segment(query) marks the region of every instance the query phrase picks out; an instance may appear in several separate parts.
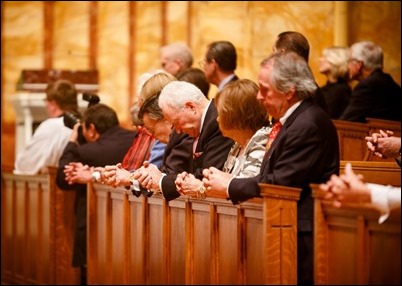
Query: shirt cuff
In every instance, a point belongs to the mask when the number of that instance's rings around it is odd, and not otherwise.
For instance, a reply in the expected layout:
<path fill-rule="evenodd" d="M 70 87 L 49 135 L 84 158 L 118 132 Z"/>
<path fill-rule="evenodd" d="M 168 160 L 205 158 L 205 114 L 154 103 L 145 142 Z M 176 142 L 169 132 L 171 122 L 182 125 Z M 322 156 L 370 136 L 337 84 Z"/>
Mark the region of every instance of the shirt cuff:
<path fill-rule="evenodd" d="M 379 221 L 378 219 L 379 224 L 383 223 L 389 216 L 390 211 L 388 203 L 388 197 L 387 193 L 389 188 L 387 187 L 389 186 L 383 186 L 381 185 L 368 183 L 367 185 L 371 190 L 371 203 L 379 210 L 380 214 Z"/>
<path fill-rule="evenodd" d="M 162 182 L 163 178 L 167 175 L 166 173 L 162 173 L 162 175 L 159 181 L 159 184 L 158 182 L 160 192 L 163 194 L 162 187 Z"/>

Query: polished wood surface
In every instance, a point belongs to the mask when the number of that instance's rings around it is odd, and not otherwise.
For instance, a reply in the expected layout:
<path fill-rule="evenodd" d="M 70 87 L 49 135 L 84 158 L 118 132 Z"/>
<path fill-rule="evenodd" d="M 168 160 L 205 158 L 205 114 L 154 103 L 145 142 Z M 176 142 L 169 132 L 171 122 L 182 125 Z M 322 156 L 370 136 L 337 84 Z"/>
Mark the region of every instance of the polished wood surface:
<path fill-rule="evenodd" d="M 79 270 L 71 267 L 74 225 L 74 192 L 63 192 L 55 186 L 55 168 L 49 168 L 49 174 L 31 176 L 27 175 L 15 175 L 6 169 L 2 173 L 1 212 L 1 278 L 2 284 L 47 285 L 79 284 Z"/>
<path fill-rule="evenodd" d="M 168 202 L 158 193 L 149 198 L 136 197 L 123 188 L 112 188 L 98 184 L 90 184 L 88 195 L 89 212 L 88 235 L 88 284 L 283 284 L 296 284 L 296 240 L 297 222 L 296 211 L 300 190 L 296 189 L 269 185 L 261 185 L 263 198 L 257 198 L 235 205 L 221 197 L 209 197 L 204 200 L 193 198 L 181 198 Z"/>

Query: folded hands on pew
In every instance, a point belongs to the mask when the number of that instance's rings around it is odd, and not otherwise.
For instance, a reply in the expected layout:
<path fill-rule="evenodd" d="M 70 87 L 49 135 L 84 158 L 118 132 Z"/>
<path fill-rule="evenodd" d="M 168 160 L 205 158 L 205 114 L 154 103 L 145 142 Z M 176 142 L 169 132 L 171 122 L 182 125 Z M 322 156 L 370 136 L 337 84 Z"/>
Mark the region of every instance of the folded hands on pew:
<path fill-rule="evenodd" d="M 373 133 L 369 136 L 365 137 L 367 148 L 375 155 L 381 158 L 396 158 L 400 157 L 401 153 L 400 154 L 401 146 L 401 137 L 393 136 L 393 132 L 388 130 L 386 131 L 380 130 L 379 133 Z"/>

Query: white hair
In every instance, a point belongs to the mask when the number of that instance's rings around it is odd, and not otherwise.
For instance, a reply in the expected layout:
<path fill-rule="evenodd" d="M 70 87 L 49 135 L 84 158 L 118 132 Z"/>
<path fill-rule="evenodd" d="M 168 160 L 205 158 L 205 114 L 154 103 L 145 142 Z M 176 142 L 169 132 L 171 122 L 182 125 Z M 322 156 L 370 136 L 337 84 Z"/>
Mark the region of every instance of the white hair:
<path fill-rule="evenodd" d="M 158 102 L 159 106 L 162 110 L 166 110 L 167 108 L 171 108 L 177 111 L 179 111 L 184 107 L 186 102 L 193 102 L 198 105 L 200 103 L 206 98 L 202 92 L 198 87 L 191 83 L 182 81 L 172 81 L 165 86 L 162 90 Z"/>

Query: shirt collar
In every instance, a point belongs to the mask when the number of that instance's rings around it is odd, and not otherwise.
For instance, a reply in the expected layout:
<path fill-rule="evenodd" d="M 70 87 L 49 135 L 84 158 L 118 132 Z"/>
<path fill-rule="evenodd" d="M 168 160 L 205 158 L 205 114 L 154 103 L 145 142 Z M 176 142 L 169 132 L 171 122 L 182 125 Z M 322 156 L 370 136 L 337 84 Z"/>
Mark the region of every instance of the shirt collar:
<path fill-rule="evenodd" d="M 226 84 L 232 80 L 232 79 L 235 75 L 234 73 L 230 75 L 223 79 L 220 83 L 218 87 L 218 91 L 221 91 Z"/>

